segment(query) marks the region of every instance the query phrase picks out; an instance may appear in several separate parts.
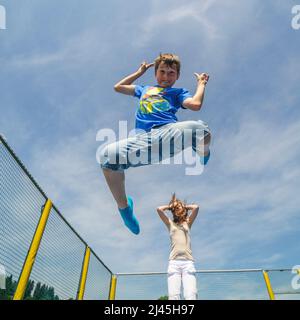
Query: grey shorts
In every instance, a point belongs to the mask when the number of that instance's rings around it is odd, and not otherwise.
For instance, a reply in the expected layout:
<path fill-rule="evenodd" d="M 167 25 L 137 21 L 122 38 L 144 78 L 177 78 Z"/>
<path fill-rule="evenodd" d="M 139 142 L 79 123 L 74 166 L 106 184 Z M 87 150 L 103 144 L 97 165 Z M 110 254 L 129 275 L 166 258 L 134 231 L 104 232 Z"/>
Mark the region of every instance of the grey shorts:
<path fill-rule="evenodd" d="M 202 152 L 204 149 L 204 138 L 210 135 L 210 131 L 207 124 L 201 120 L 196 121 L 185 121 L 167 124 L 153 129 L 149 132 L 143 132 L 131 137 L 107 145 L 100 151 L 100 163 L 102 168 L 110 169 L 116 171 L 122 171 L 132 167 L 136 167 L 153 164 L 161 163 L 163 160 L 171 158 L 188 147 L 192 147 L 195 152 Z"/>

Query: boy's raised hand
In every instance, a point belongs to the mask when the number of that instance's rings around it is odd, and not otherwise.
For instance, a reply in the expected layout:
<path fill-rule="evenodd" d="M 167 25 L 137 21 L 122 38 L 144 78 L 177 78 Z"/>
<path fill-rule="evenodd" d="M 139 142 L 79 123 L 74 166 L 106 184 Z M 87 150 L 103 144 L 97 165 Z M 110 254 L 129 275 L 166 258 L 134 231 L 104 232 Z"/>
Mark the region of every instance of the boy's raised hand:
<path fill-rule="evenodd" d="M 198 73 L 194 73 L 194 74 L 196 77 L 198 82 L 199 82 L 206 85 L 209 79 L 209 75 L 207 73 L 203 73 L 199 74 Z"/>
<path fill-rule="evenodd" d="M 147 64 L 146 62 L 143 62 L 137 71 L 124 78 L 116 84 L 114 86 L 115 91 L 119 92 L 120 93 L 130 95 L 134 95 L 135 93 L 135 85 L 133 84 L 135 80 L 136 80 L 148 70 L 146 69 L 148 69 L 154 65 L 154 63 Z"/>
<path fill-rule="evenodd" d="M 140 66 L 138 70 L 138 73 L 142 74 L 141 75 L 145 73 L 149 68 L 154 66 L 155 63 L 154 62 L 149 64 L 148 64 L 144 61 Z"/>

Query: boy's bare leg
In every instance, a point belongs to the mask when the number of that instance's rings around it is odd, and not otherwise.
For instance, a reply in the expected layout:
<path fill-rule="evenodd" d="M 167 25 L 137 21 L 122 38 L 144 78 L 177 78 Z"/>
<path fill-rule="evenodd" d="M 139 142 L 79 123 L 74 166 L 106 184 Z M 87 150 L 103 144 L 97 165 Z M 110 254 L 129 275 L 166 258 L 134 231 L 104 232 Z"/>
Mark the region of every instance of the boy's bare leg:
<path fill-rule="evenodd" d="M 117 203 L 119 211 L 126 226 L 135 234 L 139 234 L 140 230 L 139 224 L 133 212 L 133 202 L 131 197 L 126 198 L 125 185 L 125 176 L 124 172 L 113 171 L 113 170 L 103 168 L 103 172 L 106 179 L 108 185 Z"/>
<path fill-rule="evenodd" d="M 125 176 L 124 172 L 115 171 L 108 169 L 103 169 L 103 173 L 107 182 L 108 185 L 119 208 L 124 208 L 128 206 L 126 194 L 125 189 Z"/>

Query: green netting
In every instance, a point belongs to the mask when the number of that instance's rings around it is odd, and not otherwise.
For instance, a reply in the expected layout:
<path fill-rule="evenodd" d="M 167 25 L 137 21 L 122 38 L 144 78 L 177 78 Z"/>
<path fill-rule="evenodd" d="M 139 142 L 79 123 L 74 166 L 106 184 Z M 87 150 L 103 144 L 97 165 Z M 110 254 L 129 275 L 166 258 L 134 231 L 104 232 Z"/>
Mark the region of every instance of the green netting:
<path fill-rule="evenodd" d="M 268 299 L 268 294 L 262 273 L 258 271 L 256 272 L 226 272 L 214 273 L 216 272 L 208 273 L 197 273 L 198 293 L 198 299 L 201 300 L 261 300 Z"/>
<path fill-rule="evenodd" d="M 1 276 L 5 272 L 4 284 L 7 285 L 5 289 L 0 289 L 0 299 L 13 299 L 19 277 L 42 212 L 43 207 L 47 199 L 44 193 L 9 147 L 0 136 L 0 264 Z M 79 287 L 86 244 L 57 210 L 54 206 L 50 213 L 25 293 L 24 299 L 46 300 L 59 299 L 76 299 Z M 109 294 L 111 271 L 92 253 L 87 281 L 85 297 L 89 299 L 107 299 Z"/>
<path fill-rule="evenodd" d="M 116 300 L 157 300 L 162 297 L 166 296 L 168 294 L 167 285 L 167 280 L 166 275 L 162 274 L 155 275 L 118 275 L 117 279 Z"/>
<path fill-rule="evenodd" d="M 0 265 L 4 266 L 6 272 L 6 276 L 9 278 L 7 298 L 12 298 L 16 288 L 16 283 L 18 279 L 33 236 L 40 217 L 41 209 L 45 203 L 46 199 L 36 187 L 0 140 Z"/>
<path fill-rule="evenodd" d="M 275 297 L 276 300 L 300 300 L 300 288 L 296 288 L 299 287 L 299 286 L 300 281 L 296 281 L 296 286 L 292 284 L 294 283 L 295 285 L 295 279 L 296 275 L 298 277 L 295 273 L 292 273 L 292 270 L 270 270 L 272 271 L 268 271 L 268 273 Z"/>
<path fill-rule="evenodd" d="M 248 299 L 252 300 L 259 299 L 268 299 L 268 295 L 262 273 L 258 272 L 197 272 L 196 275 L 197 279 L 198 295 L 198 300 L 237 300 Z M 142 274 L 140 275 L 119 275 L 117 283 L 116 299 L 135 299 L 144 300 L 149 299 L 154 300 L 168 296 L 167 285 L 167 274 L 162 274 L 152 275 Z"/>
<path fill-rule="evenodd" d="M 251 270 L 229 271 L 200 271 L 196 273 L 199 300 L 270 300 L 262 271 Z M 132 300 L 131 299 L 145 300 L 149 299 L 154 300 L 167 297 L 167 274 L 120 274 L 118 277 L 116 295 L 116 299 Z M 300 276 L 289 270 L 271 270 L 267 272 L 269 276 L 272 288 L 274 292 L 276 300 L 300 300 Z M 183 295 L 180 296 L 183 300 Z"/>
<path fill-rule="evenodd" d="M 52 208 L 40 246 L 32 272 L 30 279 L 34 281 L 36 286 L 38 282 L 54 289 L 54 292 L 57 298 L 65 300 L 72 299 L 76 299 L 82 266 L 86 245 L 73 231 L 65 222 L 55 209 Z"/>
<path fill-rule="evenodd" d="M 85 292 L 84 296 L 84 300 L 106 300 L 109 298 L 109 294 L 111 278 L 111 273 L 104 265 L 95 255 L 93 252 L 91 252 L 88 272 L 87 276 Z"/>

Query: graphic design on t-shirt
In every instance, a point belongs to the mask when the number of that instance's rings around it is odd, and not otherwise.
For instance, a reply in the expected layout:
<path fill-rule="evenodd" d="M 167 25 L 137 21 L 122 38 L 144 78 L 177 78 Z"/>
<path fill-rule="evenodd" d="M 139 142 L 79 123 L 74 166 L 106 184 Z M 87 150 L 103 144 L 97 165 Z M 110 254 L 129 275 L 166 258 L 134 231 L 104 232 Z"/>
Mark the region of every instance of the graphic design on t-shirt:
<path fill-rule="evenodd" d="M 169 110 L 171 107 L 170 103 L 167 100 L 163 98 L 164 88 L 152 87 L 151 86 L 141 98 L 140 103 L 140 107 L 139 109 L 141 113 L 146 114 L 160 112 Z"/>

